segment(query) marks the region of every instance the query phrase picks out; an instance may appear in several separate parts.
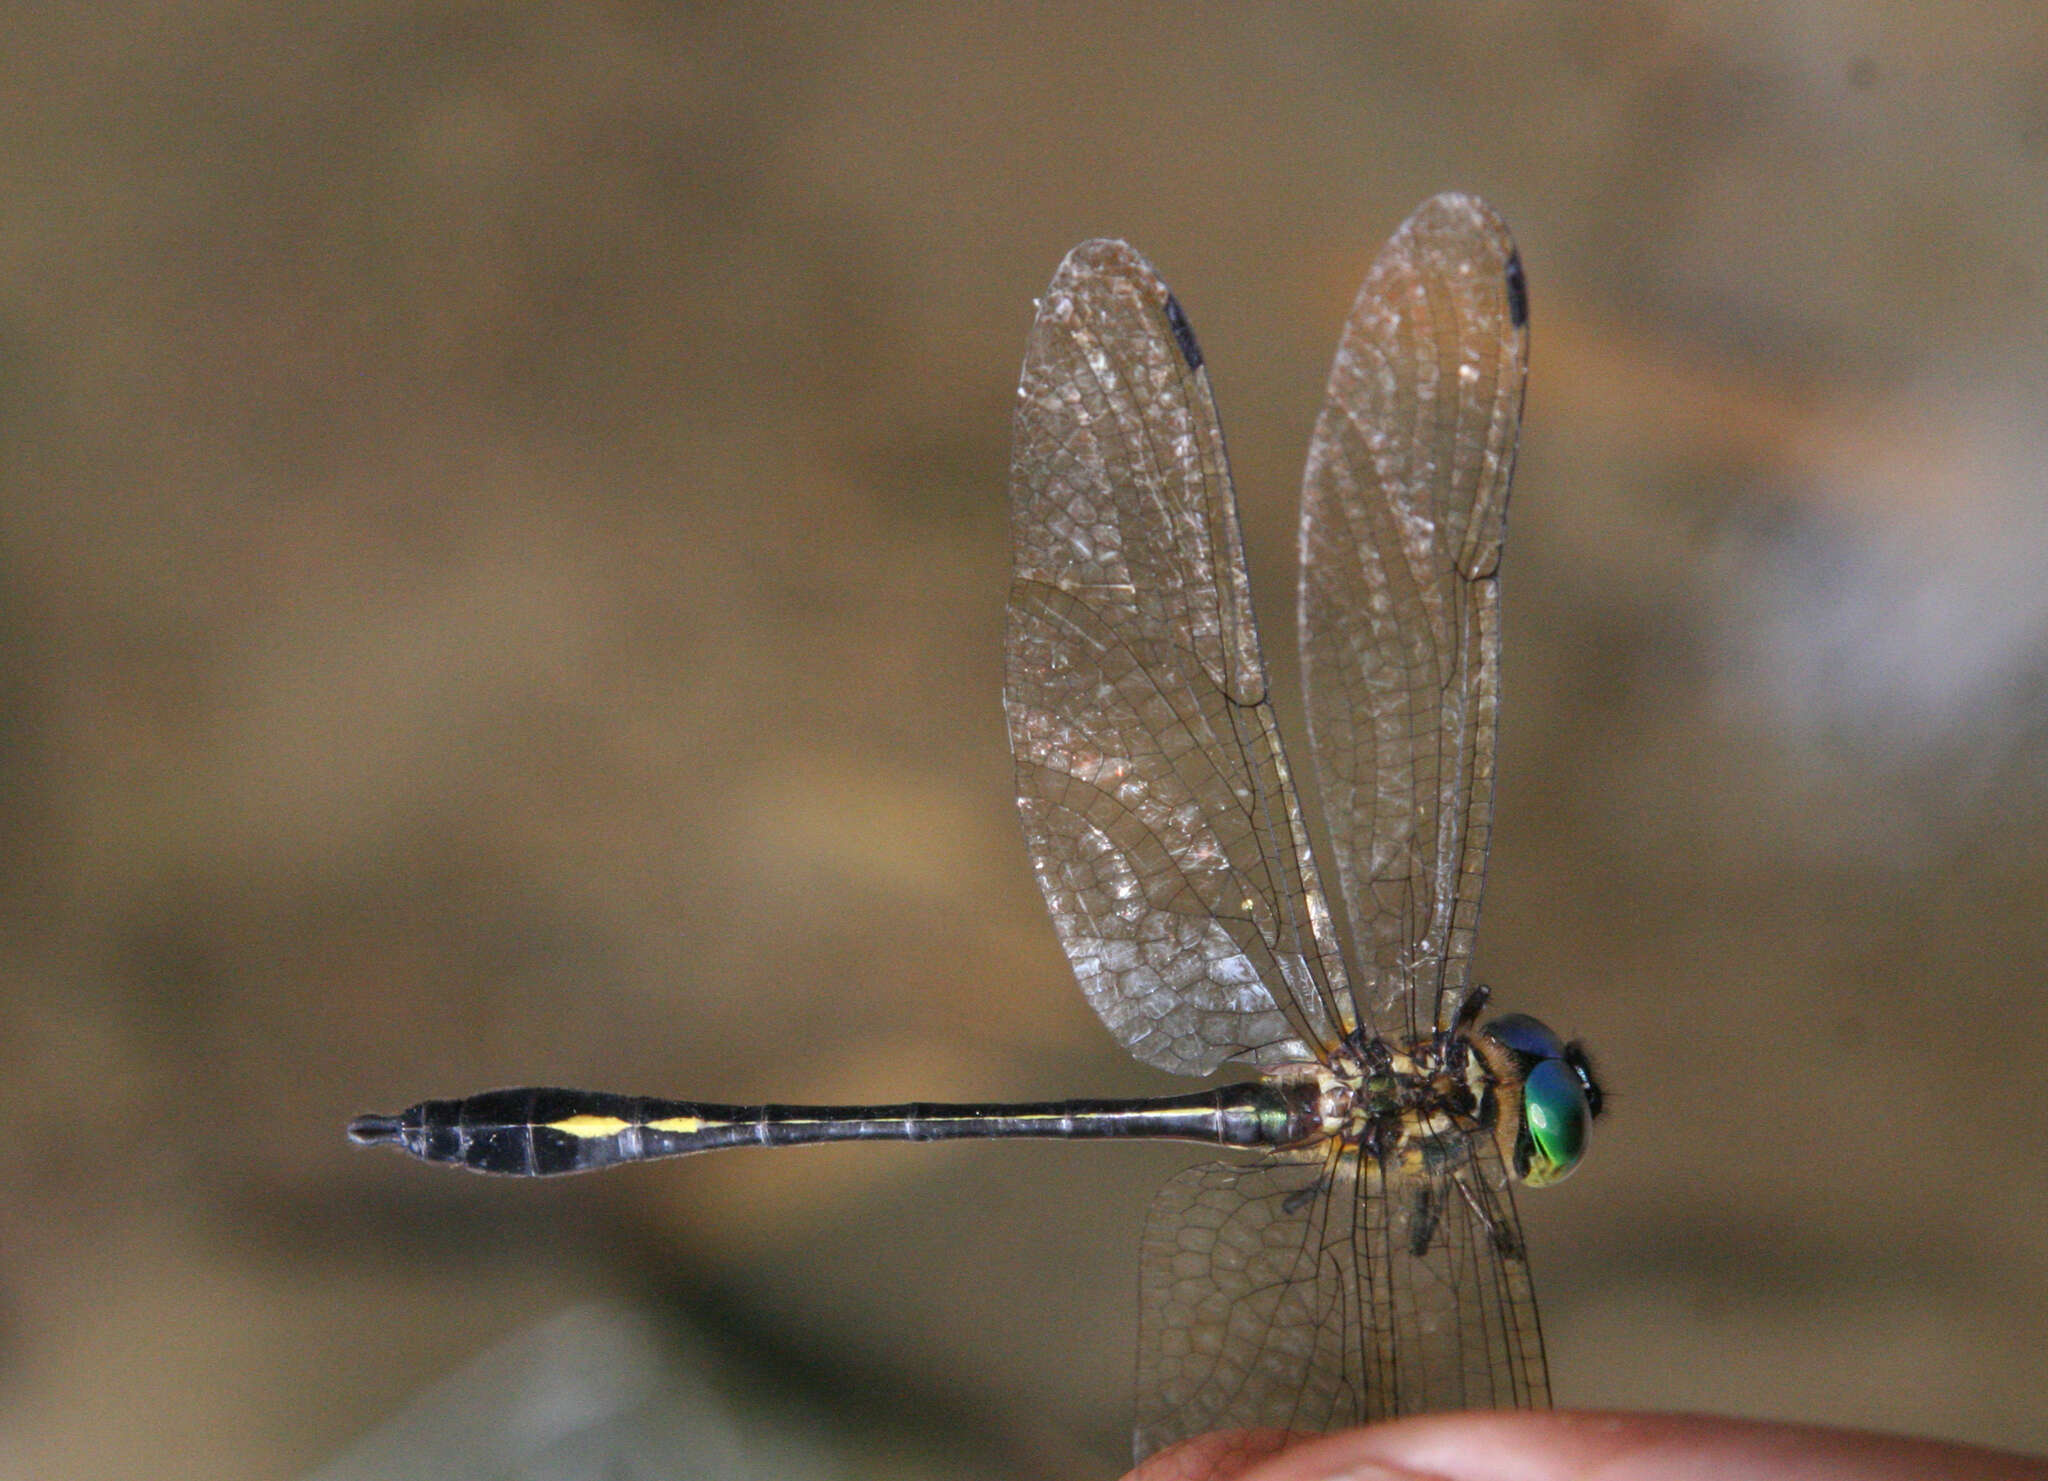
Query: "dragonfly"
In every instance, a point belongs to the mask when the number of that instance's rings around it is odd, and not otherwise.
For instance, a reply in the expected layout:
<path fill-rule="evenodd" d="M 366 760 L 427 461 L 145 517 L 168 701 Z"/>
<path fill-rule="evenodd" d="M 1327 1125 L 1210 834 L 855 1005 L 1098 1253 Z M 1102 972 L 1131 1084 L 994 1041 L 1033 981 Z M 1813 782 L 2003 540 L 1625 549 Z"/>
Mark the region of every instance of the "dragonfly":
<path fill-rule="evenodd" d="M 1186 313 L 1148 262 L 1122 241 L 1090 240 L 1068 254 L 1036 307 L 1019 386 L 1010 487 L 1013 552 L 1004 698 L 1027 852 L 1055 929 L 1085 996 L 1116 1040 L 1148 1066 L 1202 1078 L 1234 1066 L 1257 1075 L 1177 1097 L 1000 1104 L 731 1106 L 549 1088 L 499 1090 L 356 1119 L 352 1138 L 487 1173 L 543 1177 L 710 1150 L 868 1139 L 1147 1138 L 1218 1144 L 1236 1153 L 1177 1174 L 1155 1198 L 1143 1233 L 1135 1457 L 1206 1434 L 1214 1473 L 1299 1435 L 1435 1409 L 1548 1406 L 1548 1369 L 1513 1189 L 1557 1183 L 1580 1163 L 1603 1098 L 1586 1053 L 1525 1013 L 1483 1017 L 1489 994 L 1470 973 L 1491 824 L 1499 696 L 1499 567 L 1527 373 L 1528 298 L 1520 257 L 1501 218 L 1475 196 L 1444 193 L 1418 207 L 1377 256 L 1348 314 L 1311 442 L 1300 509 L 1299 641 L 1318 814 L 1308 813 L 1283 751 L 1252 608 L 1236 503 L 1208 371 Z"/>

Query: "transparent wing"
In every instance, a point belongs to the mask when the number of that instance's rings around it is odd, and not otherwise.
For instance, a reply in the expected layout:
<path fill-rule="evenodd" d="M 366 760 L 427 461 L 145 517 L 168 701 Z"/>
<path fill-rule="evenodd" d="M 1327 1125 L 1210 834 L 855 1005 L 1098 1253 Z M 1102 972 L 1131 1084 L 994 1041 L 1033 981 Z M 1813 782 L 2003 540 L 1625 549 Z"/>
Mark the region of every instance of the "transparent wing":
<path fill-rule="evenodd" d="M 1357 1010 L 1376 1031 L 1399 1038 L 1445 1022 L 1466 988 L 1490 832 L 1498 694 L 1498 569 L 1526 372 L 1527 314 L 1519 259 L 1503 222 L 1477 198 L 1447 193 L 1424 203 L 1385 246 L 1354 302 L 1336 355 L 1309 454 L 1302 504 L 1300 635 L 1312 755 L 1352 941 Z"/>
<path fill-rule="evenodd" d="M 1191 1436 L 1226 1430 L 1243 1453 L 1272 1449 L 1288 1434 L 1315 1433 L 1402 1415 L 1463 1408 L 1548 1406 L 1548 1384 L 1537 1315 L 1507 1178 L 1489 1139 L 1472 1138 L 1469 1160 L 1431 1175 L 1392 1173 L 1353 1148 L 1322 1158 L 1197 1166 L 1169 1181 L 1153 1203 L 1142 1250 L 1137 1458 Z"/>
<path fill-rule="evenodd" d="M 1303 1059 L 1353 1026 L 1343 968 L 1269 704 L 1221 432 L 1198 347 L 1181 311 L 1151 267 L 1125 243 L 1096 241 L 1069 253 L 1037 309 L 1020 382 L 1011 489 L 1015 565 L 1009 612 L 1005 700 L 1027 846 L 1059 936 L 1089 1001 L 1111 1030 L 1139 1059 L 1170 1071 L 1206 1075 L 1228 1060 L 1267 1065 Z"/>

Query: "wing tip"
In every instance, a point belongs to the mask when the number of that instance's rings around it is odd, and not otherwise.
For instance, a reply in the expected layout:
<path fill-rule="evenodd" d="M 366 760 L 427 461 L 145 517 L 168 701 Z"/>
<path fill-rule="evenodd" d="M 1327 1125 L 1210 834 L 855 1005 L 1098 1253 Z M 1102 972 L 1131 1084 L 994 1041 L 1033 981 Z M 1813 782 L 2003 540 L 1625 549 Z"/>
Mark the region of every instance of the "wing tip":
<path fill-rule="evenodd" d="M 1067 252 L 1055 274 L 1055 280 L 1127 271 L 1134 267 L 1151 276 L 1155 276 L 1145 258 L 1127 241 L 1117 238 L 1091 238 L 1078 244 Z"/>
<path fill-rule="evenodd" d="M 1077 291 L 1091 284 L 1122 285 L 1163 315 L 1181 357 L 1191 372 L 1200 372 L 1206 360 L 1185 311 L 1160 274 L 1143 254 L 1123 239 L 1097 238 L 1081 242 L 1067 253 L 1056 272 L 1044 303 L 1072 299 Z"/>
<path fill-rule="evenodd" d="M 1416 208 L 1389 239 L 1388 249 L 1412 260 L 1459 260 L 1475 264 L 1490 256 L 1504 279 L 1503 290 L 1508 299 L 1514 328 L 1525 326 L 1527 313 L 1526 279 L 1515 239 L 1501 215 L 1480 196 L 1459 192 L 1444 192 L 1429 198 Z"/>

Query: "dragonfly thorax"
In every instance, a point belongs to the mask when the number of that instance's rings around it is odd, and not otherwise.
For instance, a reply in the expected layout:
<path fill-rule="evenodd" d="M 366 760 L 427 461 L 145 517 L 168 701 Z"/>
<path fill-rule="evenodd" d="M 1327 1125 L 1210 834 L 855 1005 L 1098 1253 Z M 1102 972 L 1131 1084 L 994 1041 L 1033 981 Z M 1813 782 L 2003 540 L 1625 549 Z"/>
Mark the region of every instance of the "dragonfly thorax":
<path fill-rule="evenodd" d="M 1311 1069 L 1315 1083 L 1316 1136 L 1370 1153 L 1385 1166 L 1398 1166 L 1411 1173 L 1443 1171 L 1471 1135 L 1489 1130 L 1493 1100 L 1489 1070 L 1456 1033 L 1440 1033 L 1403 1045 L 1355 1034 Z"/>

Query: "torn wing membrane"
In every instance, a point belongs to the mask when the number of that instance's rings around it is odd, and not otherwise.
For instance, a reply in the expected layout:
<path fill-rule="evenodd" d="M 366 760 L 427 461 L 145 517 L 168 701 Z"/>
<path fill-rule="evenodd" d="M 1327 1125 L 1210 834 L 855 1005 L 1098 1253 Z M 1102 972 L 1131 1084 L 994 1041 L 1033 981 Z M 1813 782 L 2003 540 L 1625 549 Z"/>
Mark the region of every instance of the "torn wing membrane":
<path fill-rule="evenodd" d="M 1518 261 L 1505 225 L 1477 198 L 1446 194 L 1423 204 L 1387 243 L 1354 302 L 1337 351 L 1310 449 L 1302 499 L 1300 637 L 1312 759 L 1351 942 L 1357 1012 L 1379 1033 L 1396 1037 L 1447 1023 L 1466 991 L 1490 833 L 1498 695 L 1499 625 L 1497 571 L 1525 380 L 1527 335 Z M 1434 1005 L 1435 1022 L 1416 1022 L 1424 1004 Z"/>
<path fill-rule="evenodd" d="M 1227 1060 L 1267 1065 L 1308 1058 L 1353 1027 L 1348 986 L 1267 697 L 1220 427 L 1191 336 L 1156 273 L 1127 245 L 1096 241 L 1076 249 L 1061 266 L 1037 311 L 1020 386 L 1012 480 L 1014 557 L 1005 696 L 1027 843 L 1059 935 L 1086 994 L 1112 1032 L 1141 1060 L 1179 1073 L 1208 1074 Z"/>

